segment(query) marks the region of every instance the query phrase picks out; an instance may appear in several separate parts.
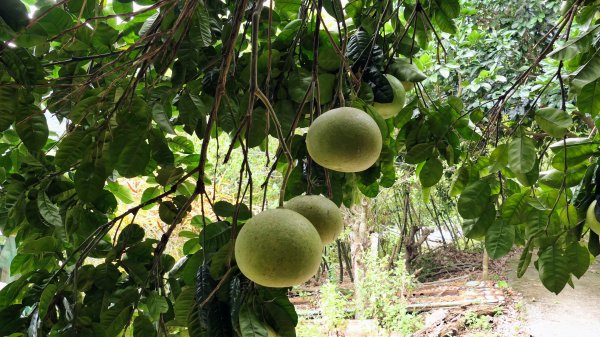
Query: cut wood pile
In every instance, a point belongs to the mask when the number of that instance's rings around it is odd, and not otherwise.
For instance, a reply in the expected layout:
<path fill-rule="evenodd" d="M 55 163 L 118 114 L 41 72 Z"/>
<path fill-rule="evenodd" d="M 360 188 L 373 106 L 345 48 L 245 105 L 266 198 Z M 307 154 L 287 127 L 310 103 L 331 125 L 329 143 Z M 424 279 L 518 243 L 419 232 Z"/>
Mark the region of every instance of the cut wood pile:
<path fill-rule="evenodd" d="M 425 311 L 437 308 L 460 307 L 484 304 L 497 305 L 504 303 L 505 299 L 505 294 L 503 290 L 496 287 L 494 283 L 490 281 L 467 281 L 465 277 L 456 278 L 439 281 L 419 284 L 410 294 L 408 298 L 409 303 L 407 307 L 408 311 Z"/>
<path fill-rule="evenodd" d="M 425 322 L 424 327 L 410 336 L 414 337 L 457 336 L 469 328 L 467 317 L 477 317 L 481 320 L 487 320 L 491 323 L 500 311 L 510 295 L 509 290 L 497 288 L 492 281 L 468 281 L 468 275 L 459 277 L 421 284 L 409 294 L 407 310 L 414 312 L 418 312 L 425 316 Z"/>
<path fill-rule="evenodd" d="M 478 317 L 486 317 L 491 323 L 497 312 L 497 307 L 494 305 L 480 305 L 472 306 L 467 309 L 465 307 L 443 308 L 436 309 L 428 313 L 425 319 L 424 327 L 418 331 L 410 335 L 410 337 L 425 337 L 460 336 L 463 332 L 469 328 L 466 319 L 467 315 L 475 315 Z"/>

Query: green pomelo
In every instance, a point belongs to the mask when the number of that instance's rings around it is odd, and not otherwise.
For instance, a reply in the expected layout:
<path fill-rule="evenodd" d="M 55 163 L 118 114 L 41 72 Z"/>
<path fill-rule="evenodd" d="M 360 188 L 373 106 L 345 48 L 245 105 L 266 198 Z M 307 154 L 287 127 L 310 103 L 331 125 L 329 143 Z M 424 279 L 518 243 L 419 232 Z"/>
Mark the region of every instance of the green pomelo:
<path fill-rule="evenodd" d="M 378 126 L 374 119 L 365 112 L 355 108 L 343 107 L 327 111 L 314 120 L 308 131 L 306 139 L 307 150 L 314 161 L 325 168 L 341 172 L 358 172 L 366 170 L 374 164 L 379 157 L 382 147 L 382 136 Z"/>
<path fill-rule="evenodd" d="M 393 101 L 389 103 L 382 103 L 374 102 L 373 106 L 378 113 L 385 119 L 391 118 L 397 115 L 401 111 L 404 106 L 406 98 L 406 92 L 404 87 L 402 83 L 398 79 L 391 75 L 387 74 L 386 73 L 386 77 L 392 88 L 394 96 Z"/>
<path fill-rule="evenodd" d="M 590 228 L 593 231 L 598 234 L 600 234 L 600 223 L 597 219 L 595 213 L 595 207 L 597 202 L 595 199 L 589 206 L 586 213 L 586 223 Z"/>
<path fill-rule="evenodd" d="M 331 243 L 339 236 L 343 228 L 343 217 L 341 211 L 334 202 L 323 196 L 319 195 L 305 195 L 295 197 L 288 201 L 283 207 L 296 212 L 308 219 L 313 225 L 319 233 L 321 240 L 324 245 Z"/>
<path fill-rule="evenodd" d="M 263 286 L 280 288 L 294 286 L 305 282 L 311 278 L 318 270 L 321 260 L 322 245 L 319 234 L 309 220 L 296 212 L 285 209 L 275 209 L 264 211 L 251 218 L 241 229 L 235 242 L 235 255 L 238 267 L 242 273 L 252 281 Z"/>

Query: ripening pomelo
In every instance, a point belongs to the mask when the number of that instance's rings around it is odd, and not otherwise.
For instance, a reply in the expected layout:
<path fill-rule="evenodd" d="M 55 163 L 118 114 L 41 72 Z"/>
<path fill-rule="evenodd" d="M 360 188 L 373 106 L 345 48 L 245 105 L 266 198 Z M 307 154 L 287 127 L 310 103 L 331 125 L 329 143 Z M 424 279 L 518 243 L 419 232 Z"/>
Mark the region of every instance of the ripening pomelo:
<path fill-rule="evenodd" d="M 324 245 L 333 242 L 339 235 L 343 228 L 343 219 L 341 211 L 334 202 L 323 196 L 319 195 L 302 195 L 290 199 L 284 206 L 284 208 L 295 211 L 309 220 L 319 233 L 321 240 Z"/>
<path fill-rule="evenodd" d="M 314 161 L 325 168 L 341 172 L 358 172 L 366 170 L 376 162 L 382 149 L 382 136 L 376 121 L 364 111 L 350 107 L 342 107 L 327 111 L 314 120 L 308 131 L 306 139 L 307 150 Z"/>
<path fill-rule="evenodd" d="M 262 286 L 279 288 L 297 285 L 309 280 L 318 270 L 321 260 L 322 243 L 319 234 L 310 221 L 298 213 L 287 209 L 273 209 L 261 212 L 250 219 L 241 229 L 235 243 L 235 256 L 238 267 L 243 274 L 252 281 Z"/>
<path fill-rule="evenodd" d="M 393 101 L 389 103 L 382 103 L 374 102 L 373 105 L 374 109 L 385 119 L 391 118 L 397 115 L 401 111 L 404 106 L 406 98 L 406 92 L 404 87 L 402 83 L 395 77 L 386 73 L 385 75 L 387 79 L 392 88 L 394 96 Z"/>

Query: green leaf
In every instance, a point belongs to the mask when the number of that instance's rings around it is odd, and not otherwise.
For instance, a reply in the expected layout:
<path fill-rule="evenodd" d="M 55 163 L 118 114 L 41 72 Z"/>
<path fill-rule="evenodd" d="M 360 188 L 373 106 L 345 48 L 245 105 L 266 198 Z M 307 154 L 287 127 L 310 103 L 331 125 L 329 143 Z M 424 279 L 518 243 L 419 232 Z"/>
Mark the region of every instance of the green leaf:
<path fill-rule="evenodd" d="M 14 304 L 16 305 L 4 306 L 0 307 L 0 335 L 4 336 L 13 337 L 19 337 L 26 336 L 20 332 L 22 331 L 26 331 L 30 319 L 26 317 L 23 317 L 22 313 L 25 307 L 24 305 L 20 304 Z"/>
<path fill-rule="evenodd" d="M 58 206 L 53 203 L 49 198 L 45 192 L 38 193 L 37 204 L 40 214 L 43 218 L 46 221 L 50 224 L 57 227 L 61 227 L 63 224 L 62 218 L 60 214 Z"/>
<path fill-rule="evenodd" d="M 46 236 L 41 238 L 27 241 L 24 241 L 19 247 L 19 252 L 26 254 L 31 254 L 52 253 L 56 252 L 59 246 L 58 241 L 54 238 L 50 236 Z"/>
<path fill-rule="evenodd" d="M 419 173 L 419 179 L 423 187 L 430 187 L 435 185 L 441 178 L 443 174 L 443 166 L 441 162 L 436 158 L 431 158 L 425 162 Z"/>
<path fill-rule="evenodd" d="M 439 27 L 441 31 L 451 34 L 456 34 L 457 30 L 456 24 L 454 23 L 453 18 L 456 18 L 460 13 L 460 4 L 458 0 L 434 0 L 433 2 L 435 6 L 432 10 L 432 19 Z"/>
<path fill-rule="evenodd" d="M 9 87 L 0 87 L 0 132 L 2 132 L 9 128 L 14 121 L 17 110 L 17 101 L 14 99 L 17 94 L 17 90 L 13 88 Z"/>
<path fill-rule="evenodd" d="M 491 258 L 497 259 L 509 253 L 515 240 L 515 227 L 502 220 L 496 220 L 488 229 L 485 240 L 485 248 Z"/>
<path fill-rule="evenodd" d="M 119 173 L 125 177 L 135 177 L 143 173 L 150 159 L 150 147 L 145 140 L 140 140 L 142 141 L 129 142 L 123 147 L 121 149 L 115 164 L 115 168 Z M 120 146 L 119 144 L 115 144 L 115 146 Z"/>
<path fill-rule="evenodd" d="M 232 204 L 226 201 L 218 201 L 214 204 L 213 209 L 215 215 L 223 217 L 232 217 L 234 214 L 235 210 L 235 206 Z"/>
<path fill-rule="evenodd" d="M 500 170 L 506 167 L 508 163 L 508 146 L 505 144 L 500 144 L 493 150 L 490 156 L 490 162 L 491 166 L 490 171 L 495 172 Z"/>
<path fill-rule="evenodd" d="M 136 224 L 132 223 L 124 228 L 119 234 L 117 243 L 123 247 L 127 247 L 132 246 L 137 243 L 142 241 L 144 237 L 145 233 L 144 229 L 140 226 Z"/>
<path fill-rule="evenodd" d="M 55 284 L 48 284 L 44 289 L 41 294 L 38 307 L 39 309 L 39 318 L 44 319 L 48 311 L 50 304 L 51 304 L 58 289 L 58 286 Z"/>
<path fill-rule="evenodd" d="M 87 202 L 94 202 L 104 187 L 105 182 L 108 175 L 105 171 L 104 167 L 99 163 L 95 165 L 92 163 L 84 163 L 76 170 L 74 177 L 74 182 L 76 191 L 80 199 Z"/>
<path fill-rule="evenodd" d="M 502 206 L 501 215 L 504 220 L 510 225 L 518 225 L 526 221 L 526 217 L 525 217 L 531 206 L 529 204 L 529 191 L 525 191 L 527 192 L 513 194 L 513 195 L 506 199 Z"/>
<path fill-rule="evenodd" d="M 151 187 L 150 187 L 145 190 L 144 191 L 141 198 L 140 203 L 143 203 L 156 197 L 160 195 L 161 191 L 159 187 L 155 186 Z M 142 209 L 144 210 L 148 210 L 154 207 L 157 204 L 149 204 L 151 205 L 144 206 Z"/>
<path fill-rule="evenodd" d="M 169 140 L 169 144 L 173 150 L 173 151 L 180 152 L 188 154 L 194 153 L 195 151 L 194 144 L 190 140 L 185 137 L 181 136 L 177 136 Z"/>
<path fill-rule="evenodd" d="M 418 67 L 411 63 L 409 63 L 408 59 L 400 59 L 396 58 L 390 65 L 388 69 L 388 72 L 401 81 L 415 82 L 419 82 L 424 81 L 427 77 Z"/>
<path fill-rule="evenodd" d="M 513 139 L 509 145 L 508 152 L 509 166 L 514 172 L 519 173 L 527 173 L 533 169 L 536 161 L 536 148 L 534 142 L 529 138 L 525 136 L 521 136 Z"/>
<path fill-rule="evenodd" d="M 489 203 L 485 211 L 481 214 L 479 218 L 473 219 L 464 219 L 462 226 L 464 236 L 470 239 L 479 240 L 485 237 L 487 231 L 491 224 L 495 222 L 496 216 L 496 210 L 493 204 Z"/>
<path fill-rule="evenodd" d="M 27 9 L 25 5 L 20 1 L 5 1 L 0 7 L 0 16 L 13 31 L 19 31 L 27 26 L 29 22 Z"/>
<path fill-rule="evenodd" d="M 179 295 L 176 300 L 174 306 L 175 323 L 179 326 L 187 326 L 188 321 L 188 317 L 194 305 L 195 301 L 195 289 L 190 287 L 184 287 Z"/>
<path fill-rule="evenodd" d="M 240 329 L 242 333 L 242 337 L 268 337 L 268 332 L 264 324 L 259 319 L 251 306 L 247 304 L 241 306 L 239 315 Z"/>
<path fill-rule="evenodd" d="M 24 118 L 19 120 L 15 124 L 15 130 L 27 148 L 31 152 L 36 152 L 42 149 L 48 139 L 49 131 L 45 116 L 36 107 L 31 107 L 29 110 L 30 114 Z"/>
<path fill-rule="evenodd" d="M 175 157 L 168 145 L 167 141 L 161 131 L 156 129 L 152 129 L 149 133 L 148 141 L 151 149 L 151 154 L 152 158 L 156 161 L 159 166 L 166 167 L 173 166 L 175 161 Z"/>
<path fill-rule="evenodd" d="M 306 92 L 312 84 L 312 75 L 306 71 L 299 71 L 291 74 L 287 82 L 289 96 L 291 100 L 297 103 L 301 103 L 305 96 Z M 330 103 L 333 99 L 334 89 L 336 81 L 336 75 L 328 73 L 321 73 L 318 75 L 319 87 L 319 96 L 321 105 Z M 311 92 L 307 97 L 307 102 L 311 101 L 313 97 Z"/>
<path fill-rule="evenodd" d="M 598 50 L 587 63 L 583 65 L 572 74 L 570 75 L 571 79 L 571 89 L 577 93 L 581 92 L 582 88 L 600 78 L 600 50 Z"/>
<path fill-rule="evenodd" d="M 165 112 L 163 104 L 157 102 L 153 106 L 152 111 L 152 115 L 153 119 L 157 124 L 163 131 L 168 133 L 174 135 L 176 134 L 169 120 L 169 118 Z"/>
<path fill-rule="evenodd" d="M 597 116 L 600 112 L 600 80 L 595 81 L 587 84 L 583 87 L 581 91 L 577 97 L 577 106 L 581 112 L 585 114 L 589 114 L 593 117 Z"/>
<path fill-rule="evenodd" d="M 576 166 L 586 161 L 598 151 L 598 144 L 589 141 L 576 144 L 570 144 L 567 142 L 567 147 L 554 147 L 553 150 L 555 154 L 552 160 L 552 167 L 560 171 L 564 171 L 566 166 L 567 168 Z M 551 149 L 557 143 L 564 143 L 560 141 L 550 146 Z"/>
<path fill-rule="evenodd" d="M 212 33 L 210 23 L 210 16 L 205 6 L 199 6 L 194 16 L 190 30 L 190 40 L 195 44 L 197 48 L 207 47 L 211 45 L 212 39 Z"/>
<path fill-rule="evenodd" d="M 553 108 L 544 108 L 538 110 L 536 114 L 535 119 L 539 126 L 546 132 L 553 137 L 557 138 L 561 138 L 567 133 L 573 122 L 571 117 L 564 111 L 559 109 Z"/>
<path fill-rule="evenodd" d="M 4 308 L 15 302 L 19 296 L 22 290 L 26 285 L 30 283 L 27 276 L 30 275 L 24 275 L 16 280 L 8 284 L 2 289 L 0 291 L 0 308 Z"/>
<path fill-rule="evenodd" d="M 327 13 L 334 18 L 339 22 L 341 21 L 339 20 L 345 20 L 344 15 L 343 6 L 340 0 L 324 0 L 323 2 L 323 6 Z"/>
<path fill-rule="evenodd" d="M 204 249 L 208 253 L 213 253 L 217 251 L 230 240 L 231 228 L 227 222 L 221 221 L 213 223 L 207 225 L 200 234 L 201 243 Z"/>
<path fill-rule="evenodd" d="M 490 200 L 491 190 L 490 185 L 485 181 L 479 180 L 467 186 L 460 195 L 457 206 L 459 214 L 466 219 L 474 219 L 479 217 L 486 209 Z"/>
<path fill-rule="evenodd" d="M 275 0 L 274 2 L 275 6 L 274 7 L 277 12 L 281 15 L 286 17 L 289 15 L 293 16 L 297 14 L 302 2 L 301 0 Z"/>
<path fill-rule="evenodd" d="M 434 147 L 434 143 L 420 143 L 422 144 L 417 144 L 412 147 L 408 150 L 405 158 L 405 162 L 409 164 L 417 164 L 426 160 L 432 156 Z"/>
<path fill-rule="evenodd" d="M 569 167 L 566 174 L 566 181 L 564 178 L 566 172 L 553 169 L 554 170 L 545 171 L 540 173 L 541 178 L 539 179 L 539 183 L 550 187 L 558 189 L 563 185 L 563 179 L 566 187 L 573 187 L 578 185 L 584 177 L 586 173 L 587 165 L 579 165 L 574 167 Z"/>
<path fill-rule="evenodd" d="M 553 143 L 549 145 L 549 149 L 556 153 L 563 150 L 565 147 L 568 149 L 572 148 L 587 147 L 595 144 L 595 149 L 598 149 L 598 143 L 589 138 L 585 137 L 579 137 L 577 138 L 568 138 L 564 140 L 560 140 Z"/>
<path fill-rule="evenodd" d="M 46 31 L 48 35 L 52 36 L 56 35 L 69 28 L 73 25 L 73 19 L 71 15 L 64 10 L 59 7 L 55 7 L 51 10 L 44 13 L 47 14 L 40 18 L 38 22 L 41 27 Z"/>
<path fill-rule="evenodd" d="M 552 245 L 539 252 L 538 267 L 540 278 L 545 287 L 556 294 L 560 293 L 570 278 L 569 261 L 563 250 L 556 246 Z"/>
<path fill-rule="evenodd" d="M 591 254 L 595 257 L 599 255 L 600 255 L 600 239 L 598 234 L 592 231 L 590 231 L 588 245 L 588 249 L 590 253 Z"/>
<path fill-rule="evenodd" d="M 210 109 L 205 103 L 199 95 L 192 94 L 186 91 L 185 93 L 181 95 L 177 104 L 180 114 L 178 119 L 180 123 L 184 123 L 184 130 L 190 135 L 203 123 L 206 116 Z"/>
<path fill-rule="evenodd" d="M 167 313 L 169 306 L 166 298 L 158 294 L 156 291 L 152 291 L 149 295 L 140 301 L 140 309 L 149 317 L 155 322 L 159 320 L 161 314 Z"/>
<path fill-rule="evenodd" d="M 571 40 L 563 46 L 551 52 L 548 56 L 558 60 L 567 60 L 571 59 L 588 51 L 592 45 L 595 33 L 597 32 L 600 27 L 600 25 L 595 25 L 579 36 L 578 38 Z"/>
<path fill-rule="evenodd" d="M 119 182 L 113 182 L 109 181 L 106 186 L 107 189 L 116 196 L 119 200 L 125 204 L 131 204 L 135 202 L 135 201 L 132 194 L 131 195 L 131 190 L 127 187 L 118 183 Z"/>
<path fill-rule="evenodd" d="M 589 250 L 578 243 L 574 243 L 567 247 L 566 253 L 566 257 L 568 258 L 571 268 L 571 272 L 575 277 L 580 278 L 585 274 L 589 267 L 591 262 Z"/>
<path fill-rule="evenodd" d="M 119 311 L 114 311 L 119 313 L 115 317 L 109 321 L 110 323 L 106 327 L 106 336 L 108 337 L 112 336 L 117 337 L 124 328 L 129 321 L 132 315 L 133 309 L 128 306 L 123 308 L 123 309 Z"/>
<path fill-rule="evenodd" d="M 117 0 L 113 2 L 112 6 L 115 13 L 120 14 L 129 13 L 133 11 L 133 1 L 121 0 Z"/>
<path fill-rule="evenodd" d="M 259 294 L 262 301 L 261 305 L 264 310 L 266 320 L 277 332 L 281 337 L 291 337 L 296 335 L 296 327 L 298 323 L 298 316 L 294 306 L 288 298 L 286 289 L 280 289 L 259 287 Z"/>
<path fill-rule="evenodd" d="M 141 315 L 136 317 L 133 323 L 133 337 L 155 337 L 157 333 L 152 321 L 146 316 Z"/>
<path fill-rule="evenodd" d="M 533 246 L 529 243 L 532 241 L 528 241 L 528 243 L 523 250 L 520 256 L 518 265 L 517 270 L 517 277 L 520 278 L 524 275 L 528 268 L 530 264 L 532 256 Z"/>
<path fill-rule="evenodd" d="M 23 48 L 5 48 L 0 55 L 0 59 L 4 69 L 8 75 L 9 75 L 19 84 L 27 86 L 44 83 L 45 73 L 39 59 L 35 57 L 27 50 Z M 41 112 L 36 107 L 36 114 Z"/>
<path fill-rule="evenodd" d="M 55 163 L 61 170 L 67 170 L 81 160 L 87 152 L 87 150 L 91 144 L 92 137 L 84 130 L 78 129 L 66 135 L 59 144 L 58 147 L 55 158 Z"/>
<path fill-rule="evenodd" d="M 210 275 L 213 279 L 218 280 L 223 276 L 227 269 L 227 263 L 229 259 L 229 255 L 231 247 L 231 242 L 228 242 L 219 248 L 217 252 L 211 256 L 211 261 L 209 271 Z"/>

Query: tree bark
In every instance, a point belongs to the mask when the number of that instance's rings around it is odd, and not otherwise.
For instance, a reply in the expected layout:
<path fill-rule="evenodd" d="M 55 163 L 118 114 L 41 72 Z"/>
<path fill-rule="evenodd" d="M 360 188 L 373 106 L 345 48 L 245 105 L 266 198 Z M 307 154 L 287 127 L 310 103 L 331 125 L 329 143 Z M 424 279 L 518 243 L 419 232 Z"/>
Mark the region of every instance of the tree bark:
<path fill-rule="evenodd" d="M 482 280 L 488 280 L 489 278 L 489 256 L 487 252 L 484 247 L 483 255 L 482 268 Z"/>
<path fill-rule="evenodd" d="M 362 201 L 361 205 L 355 205 L 350 210 L 351 215 L 348 223 L 351 223 L 352 231 L 350 235 L 350 251 L 351 255 L 353 279 L 355 283 L 360 282 L 364 276 L 365 271 L 364 256 L 369 240 L 368 222 L 369 214 L 369 200 L 365 198 Z"/>

